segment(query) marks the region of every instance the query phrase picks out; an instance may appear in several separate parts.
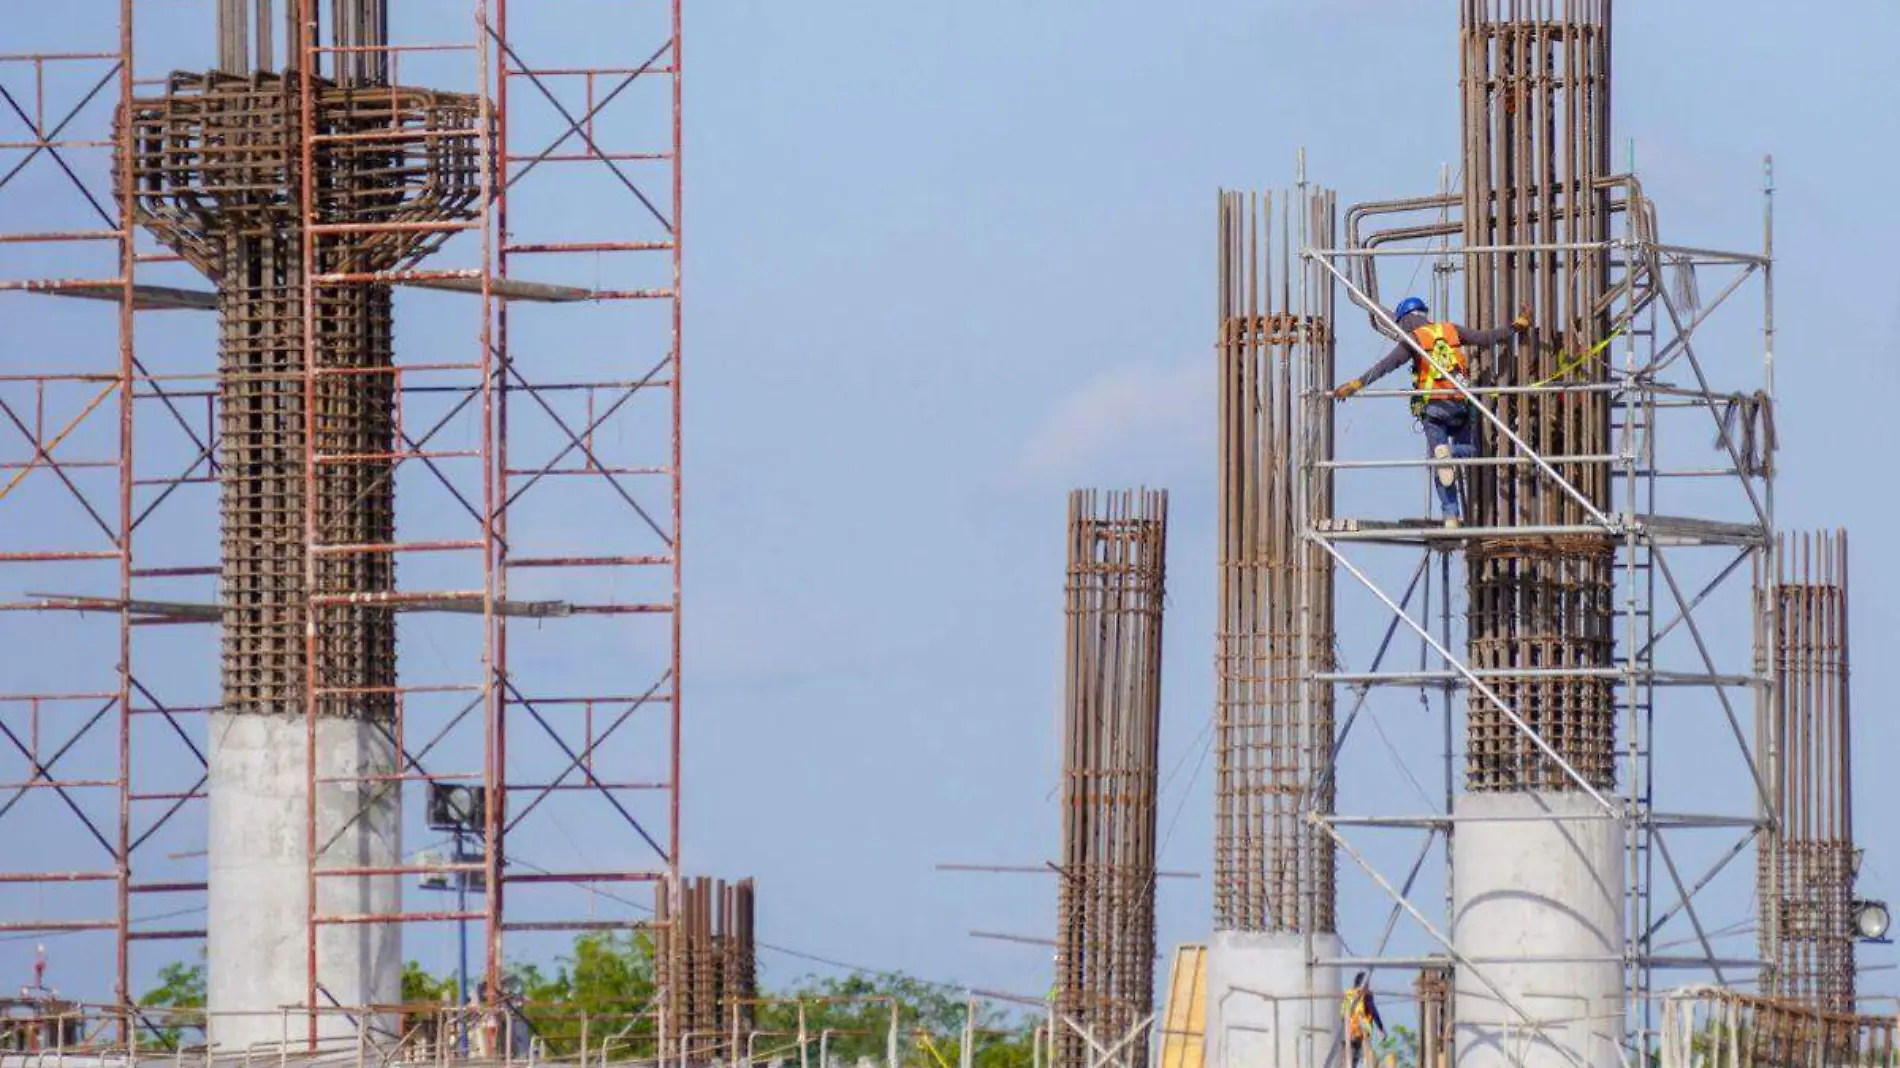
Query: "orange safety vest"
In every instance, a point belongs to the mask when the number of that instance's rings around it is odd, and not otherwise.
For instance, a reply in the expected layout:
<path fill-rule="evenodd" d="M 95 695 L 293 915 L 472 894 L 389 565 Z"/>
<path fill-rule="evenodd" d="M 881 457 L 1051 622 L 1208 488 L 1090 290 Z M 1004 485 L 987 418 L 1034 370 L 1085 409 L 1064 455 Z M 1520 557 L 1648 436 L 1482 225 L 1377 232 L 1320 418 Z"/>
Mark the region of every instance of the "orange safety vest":
<path fill-rule="evenodd" d="M 1349 1040 L 1360 1041 L 1366 1038 L 1370 1030 L 1371 1020 L 1370 1014 L 1367 1010 L 1363 991 L 1357 989 L 1349 990 L 1343 999 L 1342 1016 L 1345 1018 Z"/>
<path fill-rule="evenodd" d="M 1416 414 L 1431 400 L 1460 400 L 1463 396 L 1451 382 L 1455 378 L 1462 382 L 1468 375 L 1469 366 L 1457 327 L 1448 321 L 1421 326 L 1413 331 L 1414 339 L 1427 356 L 1414 355 L 1414 389 L 1424 395 L 1413 398 L 1412 407 Z"/>

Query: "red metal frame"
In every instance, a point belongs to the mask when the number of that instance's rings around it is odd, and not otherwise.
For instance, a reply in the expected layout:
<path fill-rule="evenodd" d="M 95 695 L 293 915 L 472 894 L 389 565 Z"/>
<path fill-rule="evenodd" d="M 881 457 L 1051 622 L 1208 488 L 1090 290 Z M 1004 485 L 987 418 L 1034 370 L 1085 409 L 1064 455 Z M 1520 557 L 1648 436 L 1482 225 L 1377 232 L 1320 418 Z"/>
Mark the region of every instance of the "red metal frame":
<path fill-rule="evenodd" d="M 398 297 L 398 452 L 392 457 L 305 455 L 308 482 L 322 464 L 396 460 L 399 524 L 409 526 L 403 493 L 446 495 L 447 506 L 417 522 L 428 532 L 381 548 L 402 558 L 396 595 L 364 595 L 400 607 L 452 597 L 481 605 L 476 637 L 432 617 L 404 614 L 406 654 L 437 640 L 454 643 L 463 663 L 446 678 L 403 670 L 396 727 L 406 827 L 415 827 L 426 781 L 481 779 L 492 796 L 480 862 L 490 892 L 468 912 L 409 907 L 391 918 L 316 915 L 317 880 L 368 869 L 319 869 L 315 801 L 308 811 L 310 1006 L 326 1005 L 316 983 L 317 929 L 327 923 L 472 921 L 481 933 L 480 971 L 499 977 L 511 958 L 507 932 L 577 932 L 637 922 L 601 916 L 594 885 L 678 878 L 680 809 L 682 182 L 681 1 L 623 0 L 630 22 L 653 15 L 659 40 L 627 38 L 619 67 L 576 63 L 617 27 L 581 22 L 559 1 L 469 0 L 471 40 L 390 43 L 392 82 L 404 68 L 467 60 L 466 83 L 429 87 L 483 92 L 493 112 L 491 193 L 476 223 L 441 223 L 445 246 L 422 270 L 316 276 L 315 243 L 365 229 L 317 221 L 309 160 L 321 140 L 312 122 L 313 72 L 335 51 L 307 38 L 318 0 L 295 0 L 305 14 L 299 94 L 303 103 L 306 400 L 320 377 L 312 319 L 320 286 L 460 280 L 472 293 L 428 297 L 447 310 L 419 326 Z M 21 859 L 0 871 L 0 886 L 113 883 L 116 898 L 96 916 L 25 919 L 0 906 L 0 933 L 89 932 L 112 939 L 116 996 L 135 996 L 133 942 L 202 938 L 190 923 L 149 928 L 132 916 L 134 894 L 162 895 L 170 910 L 203 902 L 203 872 L 178 873 L 152 851 L 203 824 L 205 714 L 216 700 L 216 653 L 193 665 L 147 652 L 148 628 L 207 623 L 139 606 L 176 598 L 180 583 L 209 603 L 217 560 L 164 553 L 142 568 L 140 528 L 154 513 L 216 543 L 216 384 L 206 350 L 181 374 L 169 351 L 141 354 L 136 330 L 161 310 L 151 271 L 179 260 L 139 235 L 127 216 L 134 176 L 117 174 L 117 206 L 90 193 L 112 173 L 111 115 L 48 86 L 49 67 L 93 65 L 124 107 L 147 85 L 134 76 L 213 62 L 208 32 L 201 55 L 133 57 L 133 0 L 100 0 L 98 25 L 116 20 L 116 49 L 0 55 L 0 86 L 17 86 L 29 70 L 34 98 L 1 111 L 0 161 L 0 239 L 14 268 L 0 268 L 1 316 L 116 317 L 117 351 L 94 359 L 73 351 L 17 352 L 0 365 L 0 488 L 0 530 L 32 531 L 40 540 L 0 539 L 0 625 L 46 619 L 86 632 L 71 659 L 113 664 L 116 685 L 18 686 L 32 658 L 0 657 L 0 792 L 63 799 L 104 847 L 104 860 L 87 866 Z M 53 157 L 93 207 L 118 207 L 109 227 L 31 230 L 8 225 L 24 209 L 7 173 L 23 154 Z M 533 863 L 557 809 L 580 815 L 602 855 L 545 867 Z M 514 284 L 604 275 L 583 300 L 522 308 Z M 558 619 L 516 617 L 502 610 L 511 597 L 552 589 L 572 611 Z M 547 221 L 586 193 L 589 174 L 613 183 L 588 206 L 587 233 L 563 233 Z M 67 271 L 61 250 L 116 244 L 116 275 Z M 95 516 L 84 525 L 37 520 L 40 501 L 61 491 Z M 117 761 L 63 770 L 65 749 L 109 734 Z M 571 648 L 623 651 L 569 672 L 546 643 L 552 633 Z M 85 790 L 116 794 L 116 827 L 73 798 Z M 116 480 L 116 513 L 96 506 L 87 482 L 108 471 Z M 117 413 L 116 449 L 100 456 L 90 428 Z M 0 795 L 0 843 L 30 833 Z M 306 564 L 349 547 L 323 544 L 306 514 Z M 323 680 L 311 676 L 305 695 L 310 739 Z M 473 417 L 476 440 L 429 445 Z M 169 265 L 161 285 L 208 289 Z M 148 425 L 179 443 L 134 447 Z M 447 590 L 403 570 L 463 578 Z M 465 361 L 452 354 L 471 334 L 479 350 Z M 635 106 L 660 81 L 655 108 Z M 99 31 L 76 16 L 73 37 Z M 379 873 L 420 874 L 411 861 Z M 91 390 L 77 410 L 66 393 Z"/>

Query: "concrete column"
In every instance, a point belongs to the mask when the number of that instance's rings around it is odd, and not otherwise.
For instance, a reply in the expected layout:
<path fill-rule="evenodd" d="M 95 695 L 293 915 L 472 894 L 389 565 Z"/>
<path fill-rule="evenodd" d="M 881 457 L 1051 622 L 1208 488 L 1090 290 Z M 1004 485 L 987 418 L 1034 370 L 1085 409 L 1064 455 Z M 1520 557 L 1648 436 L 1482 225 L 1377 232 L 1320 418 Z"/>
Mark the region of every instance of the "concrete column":
<path fill-rule="evenodd" d="M 231 1050 L 277 1046 L 287 1035 L 294 1045 L 307 1041 L 307 1018 L 299 1009 L 286 1017 L 279 1009 L 306 1003 L 308 978 L 307 807 L 307 728 L 303 716 L 214 713 L 211 718 L 208 862 L 209 869 L 207 957 L 211 1044 Z M 396 770 L 395 748 L 383 730 L 359 720 L 323 717 L 317 723 L 317 842 L 321 868 L 393 867 L 401 862 L 400 793 L 395 783 L 323 782 L 325 778 L 390 774 Z M 394 1005 L 400 1001 L 401 949 L 399 928 L 392 924 L 322 924 L 317 939 L 319 1005 Z M 318 914 L 326 917 L 400 912 L 401 877 L 377 875 L 318 879 Z M 355 1041 L 359 1020 L 339 1013 L 318 1018 L 321 1039 Z M 394 1019 L 367 1020 L 371 1028 L 393 1033 Z"/>
<path fill-rule="evenodd" d="M 1603 809 L 1584 794 L 1559 792 L 1467 793 L 1455 803 L 1453 942 L 1470 965 L 1456 967 L 1454 1023 L 1456 1068 L 1567 1068 L 1619 1068 L 1626 999 L 1623 967 L 1625 830 L 1621 822 L 1601 818 Z M 1543 1027 L 1541 1033 L 1485 986 L 1474 969 Z"/>
<path fill-rule="evenodd" d="M 1335 967 L 1308 968 L 1304 938 L 1300 934 L 1215 931 L 1207 945 L 1204 1055 L 1207 1068 L 1320 1068 L 1329 1062 L 1340 1043 L 1339 1007 L 1343 991 L 1341 972 Z M 1336 935 L 1321 935 L 1314 938 L 1314 952 L 1321 958 L 1338 958 L 1342 947 Z"/>

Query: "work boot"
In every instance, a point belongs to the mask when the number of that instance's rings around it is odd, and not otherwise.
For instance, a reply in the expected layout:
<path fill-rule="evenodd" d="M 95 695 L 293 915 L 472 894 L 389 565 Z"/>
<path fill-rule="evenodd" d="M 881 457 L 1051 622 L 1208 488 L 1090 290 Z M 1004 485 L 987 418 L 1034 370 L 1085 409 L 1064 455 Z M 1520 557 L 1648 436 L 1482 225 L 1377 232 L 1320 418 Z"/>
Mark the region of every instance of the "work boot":
<path fill-rule="evenodd" d="M 1458 516 L 1446 516 L 1443 522 L 1444 529 L 1452 530 L 1459 529 L 1462 525 L 1462 519 Z"/>
<path fill-rule="evenodd" d="M 1439 483 L 1443 486 L 1449 488 L 1454 484 L 1457 472 L 1455 467 L 1448 465 L 1437 467 L 1436 472 Z M 1433 458 L 1446 461 L 1452 457 L 1452 450 L 1450 444 L 1439 444 L 1433 448 Z"/>

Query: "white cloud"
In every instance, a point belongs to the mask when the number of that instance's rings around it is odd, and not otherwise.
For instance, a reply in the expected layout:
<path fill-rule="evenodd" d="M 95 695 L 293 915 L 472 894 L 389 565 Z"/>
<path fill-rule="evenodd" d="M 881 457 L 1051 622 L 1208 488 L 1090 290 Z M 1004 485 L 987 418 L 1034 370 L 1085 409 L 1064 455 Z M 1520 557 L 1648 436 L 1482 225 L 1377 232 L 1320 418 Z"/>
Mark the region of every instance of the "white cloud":
<path fill-rule="evenodd" d="M 1016 477 L 1025 482 L 1079 482 L 1111 475 L 1161 482 L 1184 466 L 1206 458 L 1212 446 L 1216 406 L 1214 367 L 1211 359 L 1186 359 L 1164 366 L 1128 367 L 1107 371 L 1057 403 L 1029 438 L 1016 464 Z"/>

